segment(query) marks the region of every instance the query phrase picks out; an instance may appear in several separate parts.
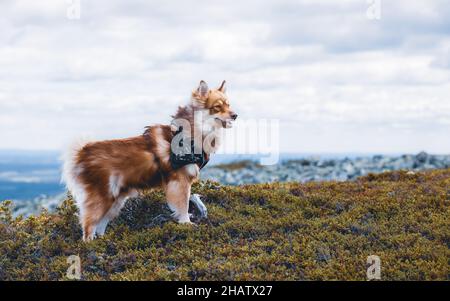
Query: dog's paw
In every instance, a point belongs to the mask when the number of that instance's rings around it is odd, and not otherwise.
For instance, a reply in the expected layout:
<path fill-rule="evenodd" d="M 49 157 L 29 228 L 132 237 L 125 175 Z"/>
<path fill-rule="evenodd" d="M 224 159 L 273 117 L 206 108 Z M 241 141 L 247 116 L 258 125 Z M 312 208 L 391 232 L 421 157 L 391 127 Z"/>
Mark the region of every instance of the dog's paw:
<path fill-rule="evenodd" d="M 192 196 L 191 194 L 190 201 L 193 203 L 197 209 L 199 213 L 199 218 L 202 219 L 206 219 L 207 217 L 207 208 L 201 200 L 200 197 L 201 196 L 197 194 L 193 194 Z"/>
<path fill-rule="evenodd" d="M 195 223 L 190 221 L 186 221 L 180 222 L 180 221 L 177 223 L 184 225 L 186 225 L 194 227 L 198 227 L 199 226 Z"/>

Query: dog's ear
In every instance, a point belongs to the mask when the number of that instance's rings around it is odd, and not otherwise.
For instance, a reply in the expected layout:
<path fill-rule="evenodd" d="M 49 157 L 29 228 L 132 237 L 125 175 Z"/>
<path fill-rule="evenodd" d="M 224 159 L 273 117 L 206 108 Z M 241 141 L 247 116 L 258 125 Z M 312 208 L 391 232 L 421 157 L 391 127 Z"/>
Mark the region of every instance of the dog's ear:
<path fill-rule="evenodd" d="M 224 80 L 218 89 L 220 91 L 223 93 L 226 93 L 226 81 Z"/>
<path fill-rule="evenodd" d="M 193 91 L 192 96 L 192 101 L 195 106 L 200 107 L 205 107 L 208 99 L 209 90 L 208 86 L 205 81 L 201 80 L 199 85 L 197 89 Z"/>
<path fill-rule="evenodd" d="M 199 85 L 195 92 L 194 93 L 194 97 L 200 100 L 206 100 L 208 95 L 209 89 L 207 84 L 205 81 L 201 80 Z"/>

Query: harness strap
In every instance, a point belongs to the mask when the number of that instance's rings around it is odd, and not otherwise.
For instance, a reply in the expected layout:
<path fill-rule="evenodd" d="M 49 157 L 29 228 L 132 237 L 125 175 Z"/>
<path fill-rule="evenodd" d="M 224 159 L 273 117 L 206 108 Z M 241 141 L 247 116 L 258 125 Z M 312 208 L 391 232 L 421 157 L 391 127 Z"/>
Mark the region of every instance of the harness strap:
<path fill-rule="evenodd" d="M 189 152 L 184 153 L 180 154 L 175 154 L 171 147 L 170 158 L 171 164 L 173 169 L 177 169 L 189 164 L 197 164 L 200 170 L 209 162 L 209 156 L 203 149 L 201 154 L 195 154 L 195 146 L 194 139 L 191 139 L 190 144 Z M 178 130 L 175 133 L 172 139 L 183 131 L 183 127 L 179 126 Z M 180 141 L 180 147 L 183 147 L 183 138 Z"/>

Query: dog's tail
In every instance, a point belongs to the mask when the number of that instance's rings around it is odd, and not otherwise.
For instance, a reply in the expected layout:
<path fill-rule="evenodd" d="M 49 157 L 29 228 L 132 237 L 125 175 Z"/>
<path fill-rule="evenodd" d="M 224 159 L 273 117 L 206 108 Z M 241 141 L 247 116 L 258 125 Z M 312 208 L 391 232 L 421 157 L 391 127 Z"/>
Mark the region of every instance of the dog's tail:
<path fill-rule="evenodd" d="M 61 183 L 64 183 L 70 192 L 77 203 L 79 208 L 81 209 L 80 205 L 84 202 L 86 195 L 85 189 L 83 183 L 80 182 L 79 177 L 84 167 L 77 160 L 79 152 L 92 140 L 84 138 L 80 138 L 75 141 L 68 147 L 66 149 L 61 157 L 62 163 L 62 170 Z"/>

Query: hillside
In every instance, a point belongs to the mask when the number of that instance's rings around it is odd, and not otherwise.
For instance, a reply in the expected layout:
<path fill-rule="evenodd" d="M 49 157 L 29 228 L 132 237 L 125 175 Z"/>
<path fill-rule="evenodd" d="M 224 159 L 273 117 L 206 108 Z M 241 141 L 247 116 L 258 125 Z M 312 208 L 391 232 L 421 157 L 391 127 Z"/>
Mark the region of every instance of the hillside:
<path fill-rule="evenodd" d="M 401 171 L 365 176 L 354 181 L 342 182 L 280 183 L 239 186 L 224 186 L 208 181 L 197 184 L 193 190 L 202 195 L 209 210 L 209 217 L 194 227 L 176 224 L 166 218 L 168 214 L 161 191 L 149 191 L 139 199 L 130 200 L 119 218 L 108 227 L 105 237 L 87 244 L 82 242 L 73 201 L 68 197 L 55 213 L 43 212 L 37 216 L 26 218 L 12 218 L 11 203 L 6 201 L 0 208 L 0 280 L 65 280 L 68 267 L 67 258 L 71 255 L 80 255 L 83 280 L 89 280 L 300 280 L 366 280 L 366 260 L 369 255 L 378 255 L 381 259 L 381 276 L 383 280 L 449 280 L 450 238 L 450 169 L 416 173 Z"/>

